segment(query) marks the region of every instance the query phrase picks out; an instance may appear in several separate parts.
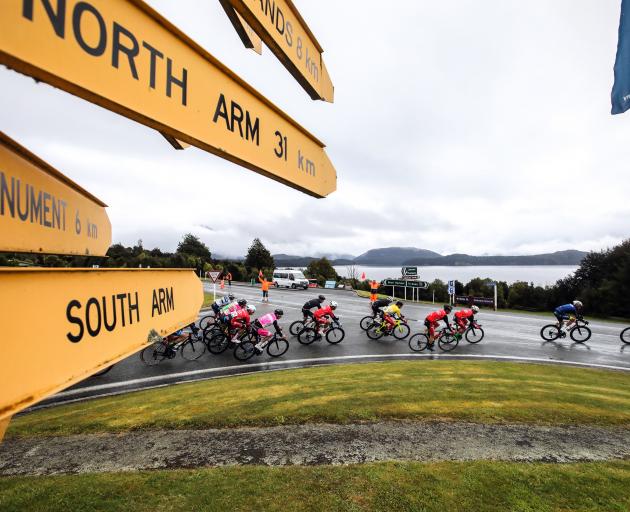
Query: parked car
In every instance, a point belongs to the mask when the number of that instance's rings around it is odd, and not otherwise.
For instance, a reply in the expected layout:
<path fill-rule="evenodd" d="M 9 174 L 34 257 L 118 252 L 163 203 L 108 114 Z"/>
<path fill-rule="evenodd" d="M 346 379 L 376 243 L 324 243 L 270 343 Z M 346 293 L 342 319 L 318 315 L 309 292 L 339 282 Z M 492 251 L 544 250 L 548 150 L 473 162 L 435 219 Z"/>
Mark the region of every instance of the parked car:
<path fill-rule="evenodd" d="M 273 273 L 273 282 L 276 287 L 285 287 L 294 289 L 299 288 L 307 289 L 309 286 L 309 282 L 300 270 L 286 269 L 275 269 Z"/>

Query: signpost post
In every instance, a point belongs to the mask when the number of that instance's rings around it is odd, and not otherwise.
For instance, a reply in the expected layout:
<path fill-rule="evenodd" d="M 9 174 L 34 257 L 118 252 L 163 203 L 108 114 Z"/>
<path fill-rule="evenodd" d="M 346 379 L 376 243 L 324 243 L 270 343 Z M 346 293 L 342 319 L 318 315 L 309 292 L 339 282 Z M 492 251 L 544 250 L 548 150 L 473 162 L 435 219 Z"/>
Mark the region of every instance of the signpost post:
<path fill-rule="evenodd" d="M 203 300 L 202 284 L 192 270 L 152 269 L 83 269 L 11 268 L 0 268 L 0 310 L 3 314 L 2 337 L 9 342 L 3 344 L 3 356 L 0 360 L 0 374 L 2 378 L 2 392 L 0 396 L 0 423 L 21 410 L 45 398 L 134 353 L 161 336 L 165 336 L 195 321 Z M 35 328 L 29 328 L 33 323 L 33 297 L 46 306 L 37 310 L 37 324 L 46 327 L 45 332 Z"/>
<path fill-rule="evenodd" d="M 243 42 L 247 48 L 252 44 L 247 35 L 234 21 L 228 10 L 229 6 L 238 12 L 306 91 L 312 99 L 333 102 L 334 96 L 334 88 L 322 57 L 323 50 L 315 37 L 291 0 L 276 0 L 272 3 L 255 0 L 220 0 Z"/>
<path fill-rule="evenodd" d="M 111 225 L 105 209 L 106 205 L 98 199 L 5 134 L 0 131 L 0 234 L 0 251 L 56 254 L 104 256 L 111 243 Z"/>
<path fill-rule="evenodd" d="M 324 144 L 141 0 L 92 0 L 88 2 L 73 0 L 50 2 L 31 0 L 2 0 L 0 4 L 0 64 L 33 77 L 155 129 L 178 141 L 190 144 L 313 196 L 324 197 L 336 189 L 336 172 L 324 149 Z"/>
<path fill-rule="evenodd" d="M 216 300 L 216 282 L 218 278 L 221 273 L 220 271 L 211 271 L 210 270 L 209 275 L 213 283 L 213 292 L 214 300 Z"/>

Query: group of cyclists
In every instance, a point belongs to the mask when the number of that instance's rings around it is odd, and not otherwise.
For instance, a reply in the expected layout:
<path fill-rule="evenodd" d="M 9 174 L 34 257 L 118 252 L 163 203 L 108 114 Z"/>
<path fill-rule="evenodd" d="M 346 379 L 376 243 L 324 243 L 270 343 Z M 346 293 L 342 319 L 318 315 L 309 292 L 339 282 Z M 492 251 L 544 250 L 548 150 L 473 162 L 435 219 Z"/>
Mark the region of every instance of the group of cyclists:
<path fill-rule="evenodd" d="M 238 299 L 231 293 L 216 300 L 211 306 L 214 314 L 213 321 L 224 328 L 230 342 L 235 346 L 241 343 L 240 337 L 244 332 L 251 333 L 256 341 L 255 348 L 257 353 L 261 353 L 269 339 L 274 336 L 287 340 L 279 324 L 284 314 L 283 310 L 278 308 L 255 319 L 256 307 L 243 298 Z M 439 325 L 443 323 L 447 331 L 460 336 L 472 326 L 477 326 L 475 319 L 480 310 L 478 306 L 474 305 L 453 312 L 453 306 L 445 303 L 441 308 L 431 312 L 424 319 L 425 332 L 428 340 L 427 349 L 433 351 Z M 339 320 L 335 313 L 339 304 L 333 300 L 327 304 L 325 295 L 320 295 L 304 303 L 302 307 L 302 326 L 308 326 L 315 331 L 315 339 L 320 339 L 322 331 L 331 323 Z M 391 334 L 400 321 L 406 321 L 402 311 L 404 302 L 391 298 L 376 298 L 371 304 L 372 320 L 382 322 L 384 335 Z M 576 300 L 569 304 L 558 306 L 553 312 L 557 321 L 555 325 L 560 333 L 570 332 L 577 320 L 583 320 L 582 314 L 583 304 Z M 178 331 L 167 338 L 169 342 L 176 343 L 185 336 L 182 331 Z M 448 317 L 453 313 L 452 322 Z"/>

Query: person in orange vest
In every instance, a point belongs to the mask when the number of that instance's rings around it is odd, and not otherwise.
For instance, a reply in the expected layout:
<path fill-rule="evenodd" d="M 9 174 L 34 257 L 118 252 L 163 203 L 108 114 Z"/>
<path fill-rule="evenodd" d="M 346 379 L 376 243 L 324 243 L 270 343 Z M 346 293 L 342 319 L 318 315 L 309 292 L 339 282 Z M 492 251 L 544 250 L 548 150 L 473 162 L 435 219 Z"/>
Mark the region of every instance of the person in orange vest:
<path fill-rule="evenodd" d="M 228 271 L 225 277 L 225 281 L 226 279 L 228 283 L 228 287 L 231 291 L 231 286 L 232 276 L 231 272 Z"/>
<path fill-rule="evenodd" d="M 259 273 L 258 279 L 261 283 L 261 287 L 263 298 L 262 297 L 262 302 L 269 302 L 269 288 L 272 283 L 271 281 L 267 281 L 262 272 L 261 270 Z"/>
<path fill-rule="evenodd" d="M 371 291 L 370 300 L 372 303 L 376 301 L 377 300 L 377 296 L 379 285 L 374 279 L 370 283 L 370 289 Z"/>

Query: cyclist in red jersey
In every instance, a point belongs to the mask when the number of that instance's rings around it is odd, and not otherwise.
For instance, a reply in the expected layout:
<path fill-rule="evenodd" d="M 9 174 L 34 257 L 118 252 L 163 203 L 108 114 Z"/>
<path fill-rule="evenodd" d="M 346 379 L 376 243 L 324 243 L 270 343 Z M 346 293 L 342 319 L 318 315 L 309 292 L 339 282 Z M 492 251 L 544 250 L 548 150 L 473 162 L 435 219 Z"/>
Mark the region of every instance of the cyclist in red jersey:
<path fill-rule="evenodd" d="M 328 318 L 331 317 L 334 321 L 338 320 L 333 311 L 337 308 L 338 305 L 336 301 L 331 301 L 330 304 L 314 312 L 313 315 L 316 322 L 316 338 L 322 337 L 319 333 L 320 327 L 325 325 L 329 323 Z"/>
<path fill-rule="evenodd" d="M 463 333 L 466 329 L 469 321 L 471 325 L 474 321 L 474 315 L 479 312 L 479 306 L 474 305 L 469 309 L 463 309 L 458 311 L 454 314 L 455 322 L 458 327 L 458 332 Z"/>
<path fill-rule="evenodd" d="M 433 351 L 433 346 L 435 338 L 435 330 L 439 325 L 440 320 L 446 323 L 447 328 L 450 328 L 448 314 L 452 311 L 452 307 L 449 305 L 444 305 L 443 309 L 430 313 L 425 319 L 424 323 L 427 328 L 429 336 L 429 341 L 428 348 Z"/>
<path fill-rule="evenodd" d="M 255 306 L 251 305 L 247 305 L 245 309 L 242 309 L 237 312 L 231 317 L 230 324 L 231 330 L 233 331 L 233 335 L 231 340 L 233 343 L 237 343 L 241 342 L 237 338 L 239 331 L 244 327 L 250 329 L 251 319 L 250 315 L 254 314 L 256 310 Z"/>

